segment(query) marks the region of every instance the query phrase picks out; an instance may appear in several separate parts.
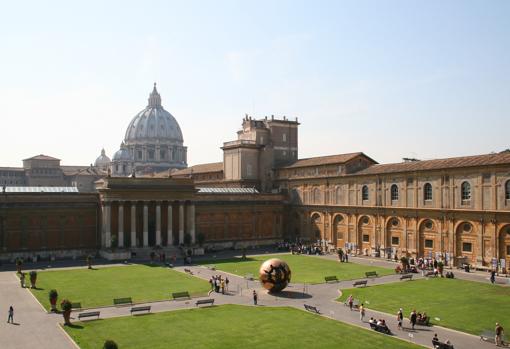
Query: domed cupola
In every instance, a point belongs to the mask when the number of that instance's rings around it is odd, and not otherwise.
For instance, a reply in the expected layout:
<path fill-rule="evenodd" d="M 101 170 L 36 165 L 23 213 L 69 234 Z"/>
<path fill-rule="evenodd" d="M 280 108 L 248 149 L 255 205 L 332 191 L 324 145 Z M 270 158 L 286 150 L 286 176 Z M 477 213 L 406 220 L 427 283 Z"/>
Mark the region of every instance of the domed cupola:
<path fill-rule="evenodd" d="M 163 107 L 161 103 L 161 97 L 156 88 L 155 82 L 153 89 L 148 99 L 148 103 L 147 107 L 134 116 L 129 124 L 125 134 L 124 142 L 135 164 L 136 171 L 142 172 L 166 170 L 174 168 L 179 169 L 187 167 L 187 149 L 183 145 L 183 136 L 179 125 L 174 117 L 167 111 Z"/>
<path fill-rule="evenodd" d="M 129 151 L 124 142 L 122 142 L 118 151 L 114 153 L 113 158 L 114 161 L 123 161 L 121 160 L 128 161 L 132 161 L 132 157 Z"/>
<path fill-rule="evenodd" d="M 118 151 L 114 153 L 113 158 L 111 164 L 111 174 L 114 176 L 127 176 L 131 174 L 134 166 L 132 157 L 130 152 L 124 142 L 122 142 Z"/>
<path fill-rule="evenodd" d="M 107 169 L 111 161 L 109 157 L 106 155 L 105 151 L 104 147 L 101 151 L 101 155 L 95 159 L 94 166 L 102 169 L 105 170 Z"/>

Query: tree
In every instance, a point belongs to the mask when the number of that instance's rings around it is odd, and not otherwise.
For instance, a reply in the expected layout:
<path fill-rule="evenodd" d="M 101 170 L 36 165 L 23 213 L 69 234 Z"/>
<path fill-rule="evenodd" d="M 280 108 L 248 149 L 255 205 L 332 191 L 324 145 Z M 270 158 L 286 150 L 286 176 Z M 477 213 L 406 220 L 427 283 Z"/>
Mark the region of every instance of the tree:
<path fill-rule="evenodd" d="M 111 340 L 107 340 L 104 342 L 103 349 L 118 349 L 118 346 L 115 341 Z"/>

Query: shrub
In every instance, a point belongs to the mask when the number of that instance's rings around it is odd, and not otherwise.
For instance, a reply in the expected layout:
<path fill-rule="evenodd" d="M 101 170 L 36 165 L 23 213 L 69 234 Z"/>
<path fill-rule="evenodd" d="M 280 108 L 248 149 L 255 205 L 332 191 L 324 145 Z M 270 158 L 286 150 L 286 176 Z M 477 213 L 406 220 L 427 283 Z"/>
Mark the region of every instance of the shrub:
<path fill-rule="evenodd" d="M 29 276 L 30 274 L 30 278 L 33 278 L 37 277 L 37 272 L 35 270 L 31 270 L 33 271 L 30 271 Z"/>
<path fill-rule="evenodd" d="M 53 289 L 49 291 L 49 297 L 50 299 L 54 299 L 58 298 L 58 294 L 57 290 Z"/>
<path fill-rule="evenodd" d="M 115 341 L 111 340 L 106 340 L 103 346 L 103 349 L 118 349 L 118 346 Z"/>

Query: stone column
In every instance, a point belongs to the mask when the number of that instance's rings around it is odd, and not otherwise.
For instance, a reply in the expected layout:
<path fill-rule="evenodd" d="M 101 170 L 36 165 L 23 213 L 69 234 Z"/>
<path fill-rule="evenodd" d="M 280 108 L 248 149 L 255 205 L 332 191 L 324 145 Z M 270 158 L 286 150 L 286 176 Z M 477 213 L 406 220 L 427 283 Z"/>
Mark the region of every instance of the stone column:
<path fill-rule="evenodd" d="M 144 203 L 143 210 L 143 247 L 148 247 L 148 202 L 145 201 Z"/>
<path fill-rule="evenodd" d="M 107 248 L 111 248 L 111 204 L 108 202 L 106 202 L 104 207 L 105 219 L 105 247 Z"/>
<path fill-rule="evenodd" d="M 168 211 L 167 216 L 168 214 L 167 225 L 167 246 L 172 246 L 173 242 L 173 223 L 172 214 L 173 216 L 172 207 L 172 202 L 168 202 Z"/>
<path fill-rule="evenodd" d="M 184 242 L 184 202 L 180 202 L 179 205 L 179 244 L 183 244 Z"/>
<path fill-rule="evenodd" d="M 156 204 L 156 244 L 157 246 L 161 246 L 161 204 L 162 203 L 158 202 Z"/>
<path fill-rule="evenodd" d="M 131 201 L 131 247 L 136 247 L 136 201 Z"/>
<path fill-rule="evenodd" d="M 120 248 L 124 247 L 124 202 L 119 200 L 118 205 L 118 247 Z"/>
<path fill-rule="evenodd" d="M 192 244 L 194 244 L 196 239 L 195 236 L 195 206 L 194 204 L 190 204 L 188 207 L 188 220 L 189 224 L 188 226 L 189 232 L 191 236 L 191 240 Z"/>

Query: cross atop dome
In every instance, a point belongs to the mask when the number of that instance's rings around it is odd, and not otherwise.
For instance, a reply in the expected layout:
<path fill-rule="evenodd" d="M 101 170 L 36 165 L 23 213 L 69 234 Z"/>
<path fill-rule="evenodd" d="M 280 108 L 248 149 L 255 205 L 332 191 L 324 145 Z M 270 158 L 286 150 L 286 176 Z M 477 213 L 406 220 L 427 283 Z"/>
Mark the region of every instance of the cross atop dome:
<path fill-rule="evenodd" d="M 153 90 L 149 97 L 148 102 L 149 103 L 148 106 L 151 107 L 161 107 L 161 98 L 156 88 L 156 81 L 154 84 Z"/>

